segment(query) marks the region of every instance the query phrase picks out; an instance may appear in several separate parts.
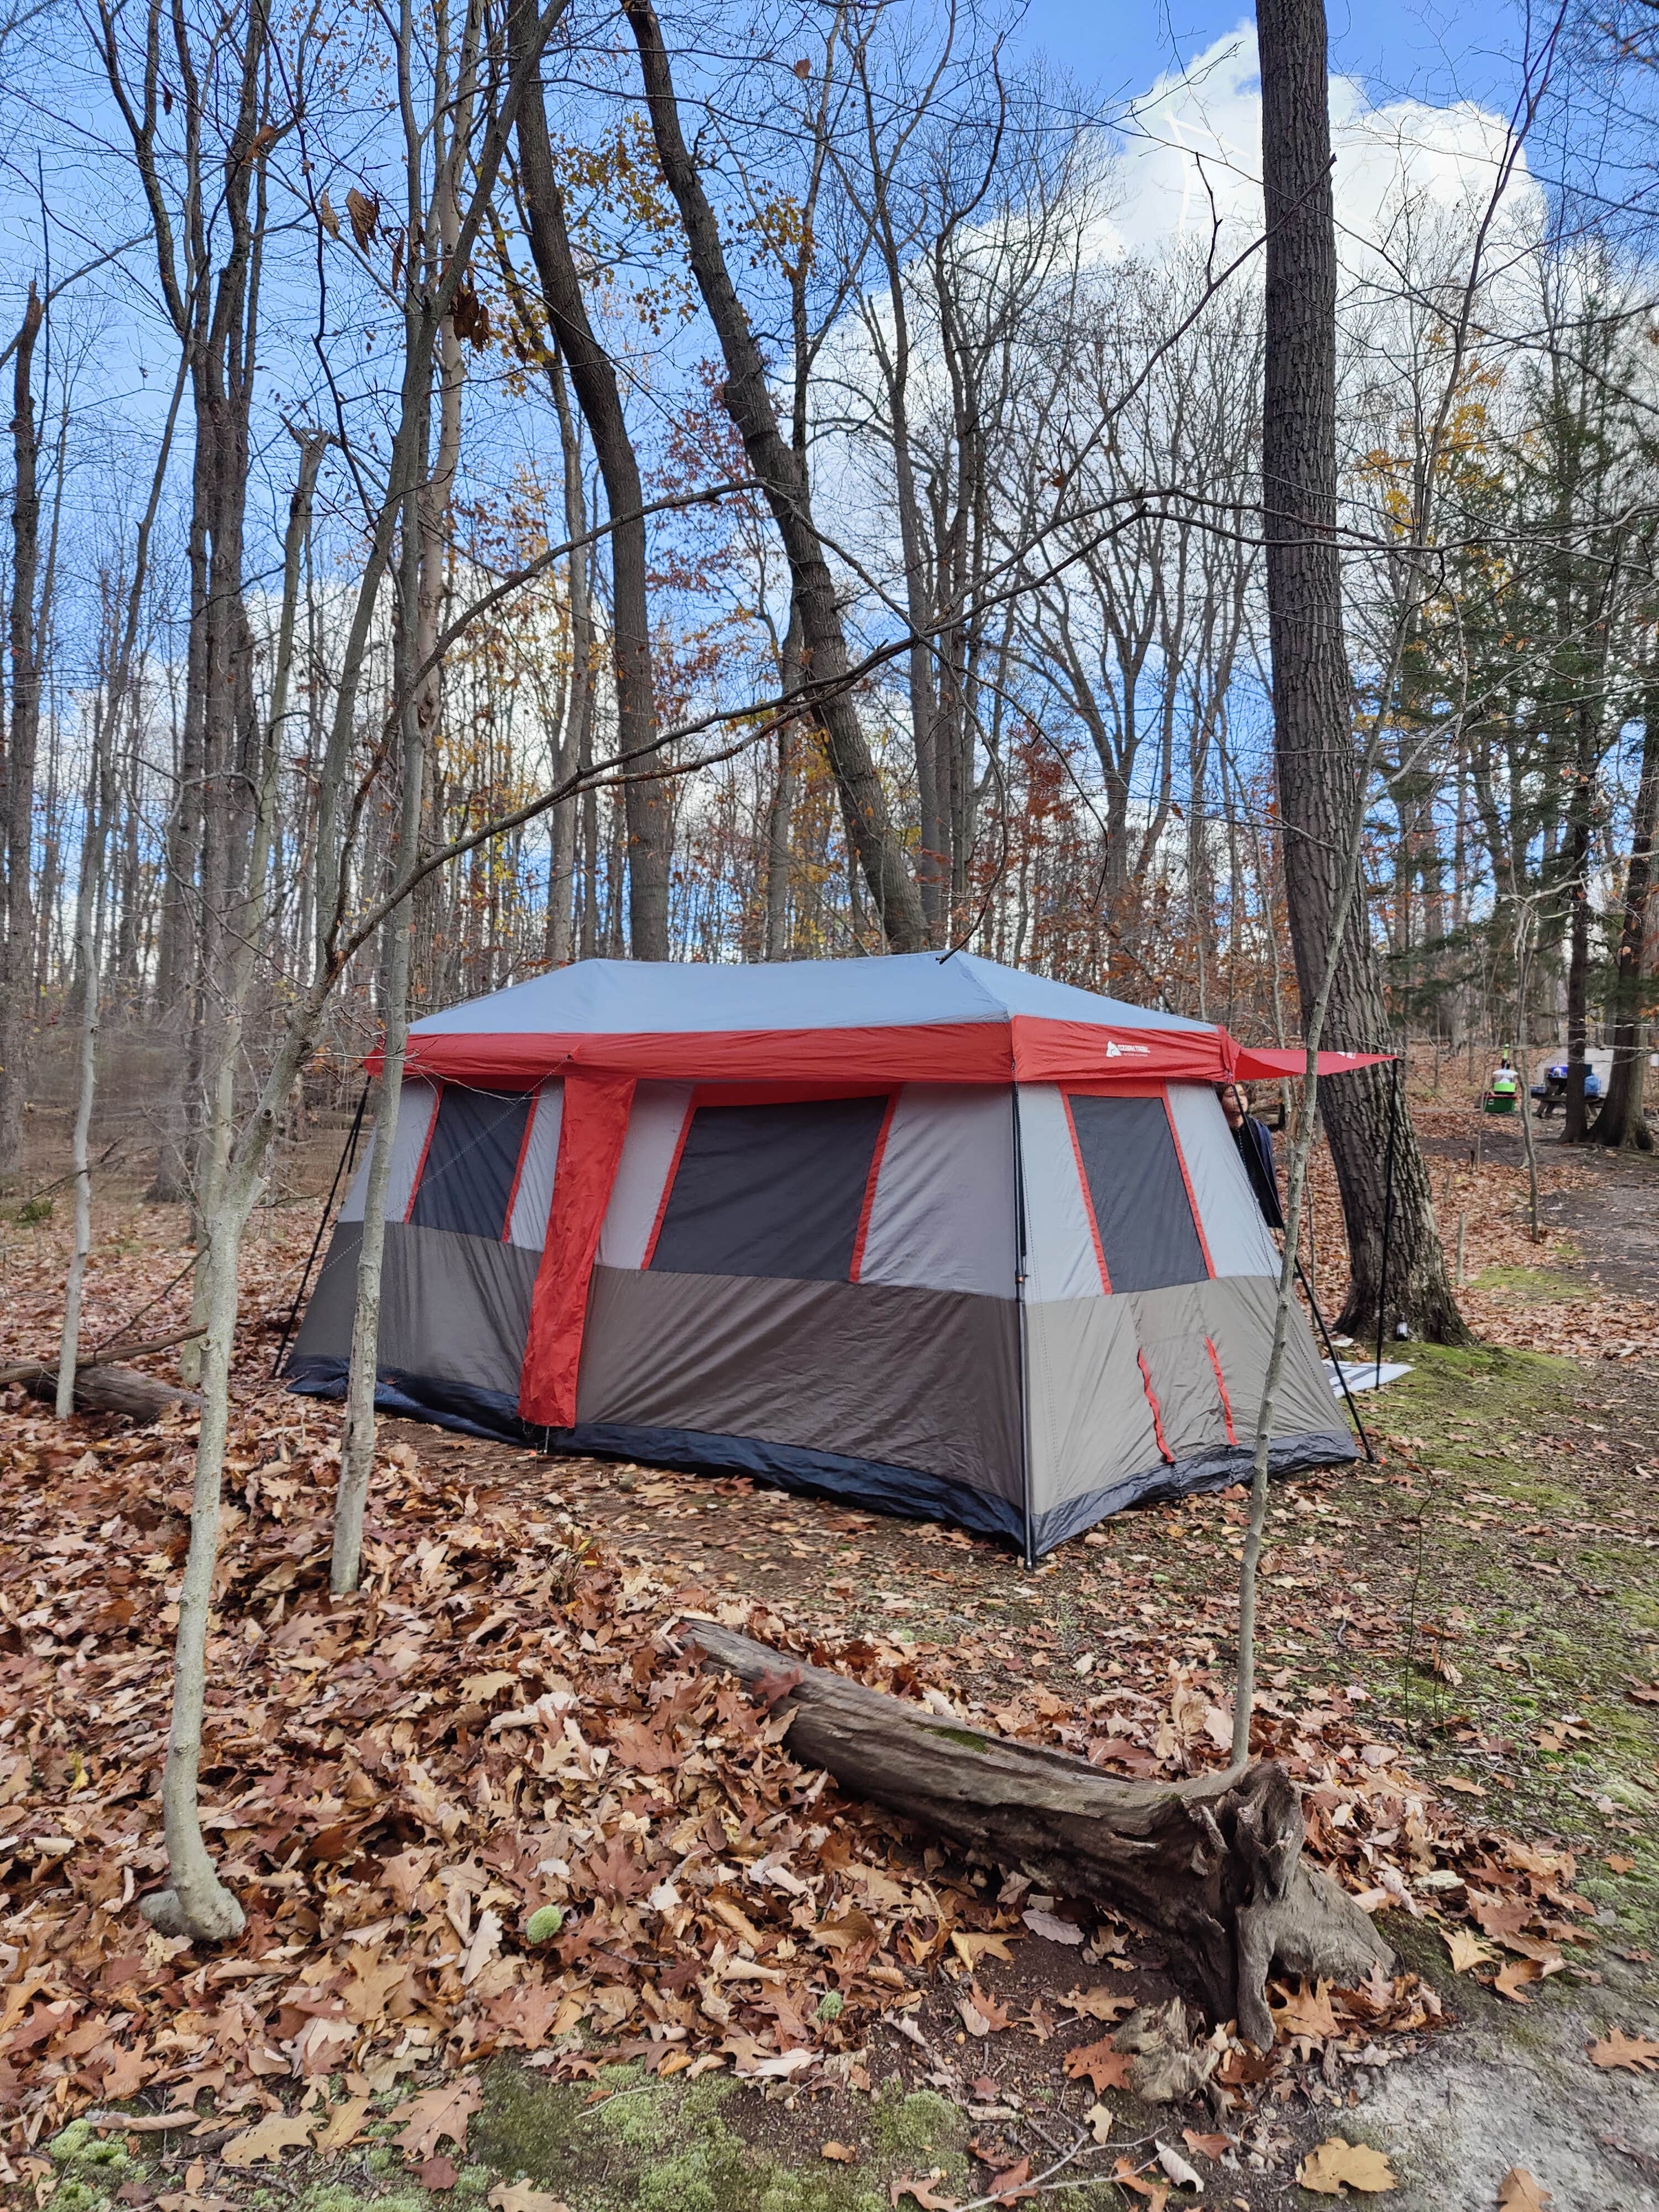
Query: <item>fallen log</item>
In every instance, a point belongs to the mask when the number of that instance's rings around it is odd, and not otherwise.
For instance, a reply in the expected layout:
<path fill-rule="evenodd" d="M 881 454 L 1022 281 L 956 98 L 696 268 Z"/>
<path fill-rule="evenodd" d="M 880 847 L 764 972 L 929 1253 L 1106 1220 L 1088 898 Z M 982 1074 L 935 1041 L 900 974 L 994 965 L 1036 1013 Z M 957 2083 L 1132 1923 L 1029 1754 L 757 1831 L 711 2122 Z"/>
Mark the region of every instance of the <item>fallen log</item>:
<path fill-rule="evenodd" d="M 77 1412 L 125 1414 L 142 1422 L 153 1421 L 175 1406 L 198 1406 L 198 1395 L 135 1370 L 105 1361 L 90 1367 L 76 1367 L 73 1403 Z M 8 1382 L 21 1382 L 29 1395 L 52 1406 L 56 1404 L 58 1376 L 55 1365 L 33 1364 L 7 1371 Z"/>
<path fill-rule="evenodd" d="M 1366 1915 L 1331 1879 L 1301 1860 L 1305 1832 L 1298 1794 L 1282 1765 L 1270 1761 L 1168 1785 L 1109 1778 L 1082 1759 L 975 1729 L 783 1654 L 708 1620 L 687 1620 L 683 1640 L 793 1716 L 787 1745 L 801 1765 L 825 1768 L 850 1794 L 884 1804 L 996 1865 L 1027 1873 L 1053 1892 L 1128 1914 L 1158 1933 L 1170 1947 L 1172 1971 L 1200 2001 L 1212 2022 L 1231 2022 L 1259 2050 L 1274 2039 L 1265 1988 L 1270 1972 L 1352 1987 L 1395 1957 Z"/>
<path fill-rule="evenodd" d="M 175 1405 L 199 1405 L 198 1395 L 118 1364 L 121 1360 L 166 1350 L 205 1334 L 199 1327 L 156 1340 L 98 1350 L 76 1362 L 74 1401 L 77 1411 L 123 1413 L 144 1421 L 153 1420 Z M 0 1388 L 21 1382 L 30 1395 L 55 1406 L 58 1378 L 56 1364 L 24 1360 L 0 1368 Z"/>

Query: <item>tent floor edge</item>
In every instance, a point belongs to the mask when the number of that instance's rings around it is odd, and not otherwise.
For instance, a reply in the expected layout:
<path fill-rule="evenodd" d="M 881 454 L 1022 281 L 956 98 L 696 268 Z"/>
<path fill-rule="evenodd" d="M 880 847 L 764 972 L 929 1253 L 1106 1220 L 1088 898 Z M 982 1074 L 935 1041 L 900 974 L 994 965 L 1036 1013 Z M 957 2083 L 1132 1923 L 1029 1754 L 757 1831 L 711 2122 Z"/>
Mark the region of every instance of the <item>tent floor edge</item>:
<path fill-rule="evenodd" d="M 528 1447 L 542 1457 L 573 1455 L 635 1462 L 719 1476 L 745 1474 L 768 1486 L 827 1498 L 896 1517 L 943 1521 L 1022 1549 L 1025 1526 L 1019 1504 L 924 1470 L 748 1437 L 687 1430 L 588 1422 L 563 1429 L 521 1420 L 512 1397 L 469 1385 L 382 1367 L 377 1385 L 376 1410 L 493 1441 Z M 290 1364 L 288 1388 L 295 1394 L 338 1401 L 344 1396 L 348 1364 L 340 1358 L 310 1355 Z"/>

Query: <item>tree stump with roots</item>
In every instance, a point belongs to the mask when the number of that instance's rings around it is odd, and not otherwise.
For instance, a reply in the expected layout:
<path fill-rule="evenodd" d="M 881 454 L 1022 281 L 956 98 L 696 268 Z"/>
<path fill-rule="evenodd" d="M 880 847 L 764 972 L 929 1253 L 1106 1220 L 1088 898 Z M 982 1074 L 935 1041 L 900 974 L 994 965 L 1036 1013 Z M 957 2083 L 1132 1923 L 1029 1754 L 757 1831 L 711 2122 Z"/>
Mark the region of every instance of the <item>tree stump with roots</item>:
<path fill-rule="evenodd" d="M 1270 1761 L 1168 1785 L 1109 1778 L 1082 1759 L 975 1729 L 783 1654 L 715 1623 L 690 1619 L 683 1626 L 684 1649 L 701 1652 L 793 1717 L 786 1742 L 800 1764 L 825 1768 L 849 1794 L 883 1804 L 996 1866 L 1028 1874 L 1053 1892 L 1127 1914 L 1157 1932 L 1169 1946 L 1172 1971 L 1213 2022 L 1231 2022 L 1259 2050 L 1274 2039 L 1265 1984 L 1273 1972 L 1351 1987 L 1394 1964 L 1394 1953 L 1353 1899 L 1301 1856 L 1305 1832 L 1298 1794 L 1283 1766 Z"/>

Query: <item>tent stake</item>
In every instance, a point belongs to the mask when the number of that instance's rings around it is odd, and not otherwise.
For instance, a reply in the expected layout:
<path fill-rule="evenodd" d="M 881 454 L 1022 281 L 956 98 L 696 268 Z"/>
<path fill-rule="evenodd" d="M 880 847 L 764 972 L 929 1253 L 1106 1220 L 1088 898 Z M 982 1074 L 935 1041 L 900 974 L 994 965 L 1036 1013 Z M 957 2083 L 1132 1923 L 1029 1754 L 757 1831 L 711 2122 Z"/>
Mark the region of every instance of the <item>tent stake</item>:
<path fill-rule="evenodd" d="M 1401 1058 L 1395 1057 L 1391 1072 L 1390 1115 L 1385 1169 L 1385 1203 L 1380 1278 L 1375 1388 L 1380 1388 L 1386 1316 L 1386 1304 L 1392 1222 L 1394 1210 L 1396 1142 L 1400 1099 Z"/>
<path fill-rule="evenodd" d="M 283 1329 L 270 1372 L 272 1381 L 279 1374 L 333 1206 L 343 1174 L 348 1173 L 353 1163 L 370 1087 L 366 1079 L 344 1147 L 342 1152 L 300 1283 Z"/>

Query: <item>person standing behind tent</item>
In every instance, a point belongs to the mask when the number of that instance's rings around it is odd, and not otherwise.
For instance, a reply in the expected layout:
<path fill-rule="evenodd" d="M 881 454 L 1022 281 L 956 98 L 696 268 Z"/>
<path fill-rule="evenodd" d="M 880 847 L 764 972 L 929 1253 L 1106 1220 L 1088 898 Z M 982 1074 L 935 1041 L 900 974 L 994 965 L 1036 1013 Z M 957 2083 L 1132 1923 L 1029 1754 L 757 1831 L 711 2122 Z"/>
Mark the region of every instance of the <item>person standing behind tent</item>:
<path fill-rule="evenodd" d="M 1279 1195 L 1271 1136 L 1265 1123 L 1249 1115 L 1249 1094 L 1241 1085 L 1232 1083 L 1218 1086 L 1218 1095 L 1264 1218 L 1270 1228 L 1283 1231 L 1285 1222 Z"/>

